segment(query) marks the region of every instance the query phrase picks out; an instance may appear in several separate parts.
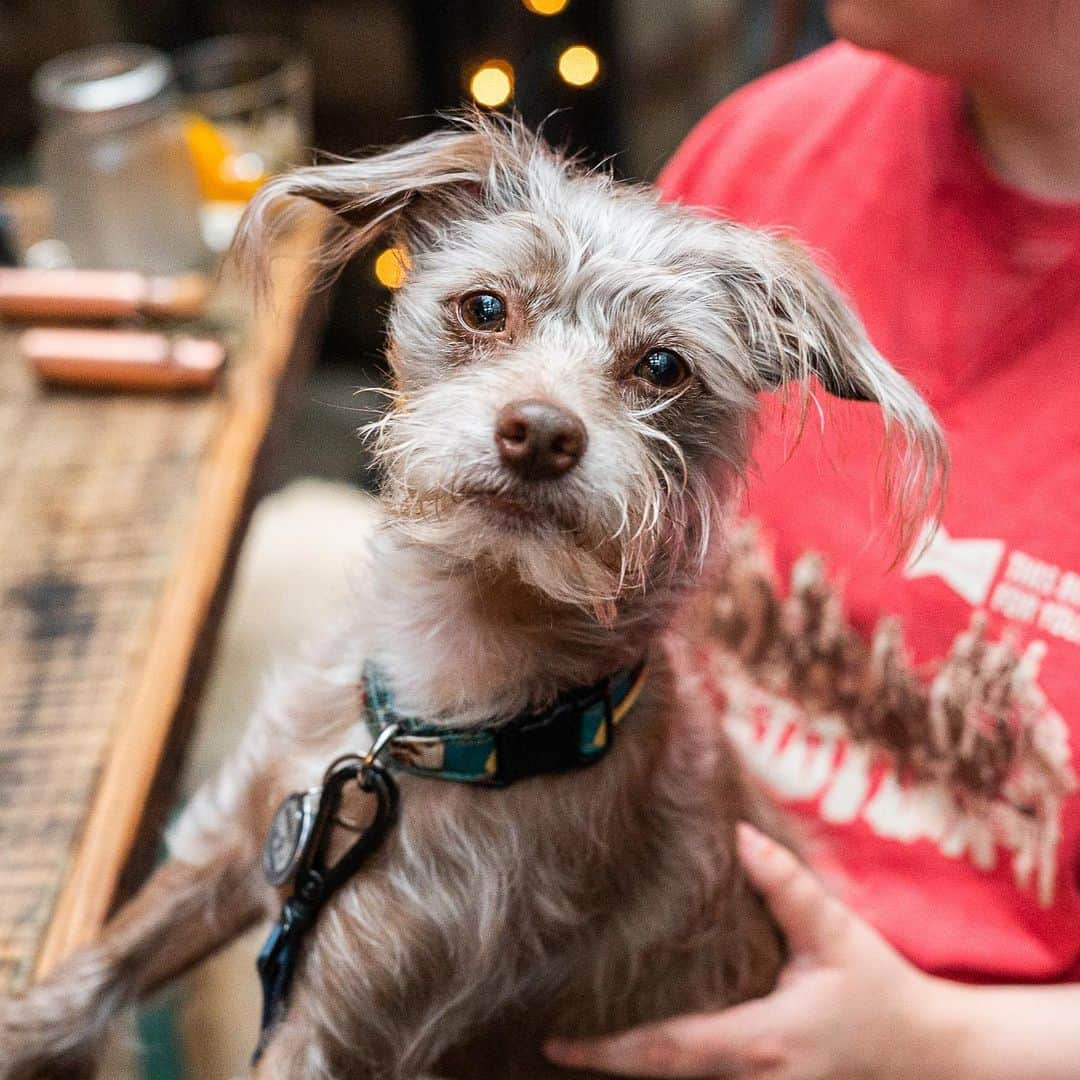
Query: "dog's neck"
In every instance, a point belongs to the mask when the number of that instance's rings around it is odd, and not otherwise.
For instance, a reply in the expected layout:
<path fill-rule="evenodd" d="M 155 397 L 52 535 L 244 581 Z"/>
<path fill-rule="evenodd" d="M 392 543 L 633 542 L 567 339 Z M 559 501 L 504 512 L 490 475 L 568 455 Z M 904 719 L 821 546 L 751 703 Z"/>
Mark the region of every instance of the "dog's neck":
<path fill-rule="evenodd" d="M 605 626 L 584 608 L 556 602 L 524 584 L 510 571 L 474 564 L 455 563 L 439 552 L 405 541 L 391 529 L 382 531 L 371 549 L 370 610 L 365 612 L 369 656 L 383 670 L 401 712 L 430 720 L 451 716 L 455 723 L 478 722 L 549 704 L 560 692 L 592 683 L 603 676 L 636 663 L 670 620 L 676 597 L 674 589 L 636 593 L 617 605 L 613 625 Z"/>

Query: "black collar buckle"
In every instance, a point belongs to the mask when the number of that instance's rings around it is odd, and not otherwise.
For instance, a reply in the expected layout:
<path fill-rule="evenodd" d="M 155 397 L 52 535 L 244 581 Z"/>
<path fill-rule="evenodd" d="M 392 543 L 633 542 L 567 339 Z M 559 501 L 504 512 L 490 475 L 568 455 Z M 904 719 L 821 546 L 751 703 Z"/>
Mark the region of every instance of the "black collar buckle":
<path fill-rule="evenodd" d="M 494 734 L 498 765 L 492 784 L 504 786 L 530 776 L 561 772 L 594 763 L 599 757 L 586 753 L 581 744 L 581 717 L 583 712 L 599 704 L 603 706 L 602 737 L 605 747 L 609 747 L 615 728 L 613 721 L 610 679 L 604 679 L 602 683 L 564 698 L 553 709 L 521 719 L 497 729 Z"/>

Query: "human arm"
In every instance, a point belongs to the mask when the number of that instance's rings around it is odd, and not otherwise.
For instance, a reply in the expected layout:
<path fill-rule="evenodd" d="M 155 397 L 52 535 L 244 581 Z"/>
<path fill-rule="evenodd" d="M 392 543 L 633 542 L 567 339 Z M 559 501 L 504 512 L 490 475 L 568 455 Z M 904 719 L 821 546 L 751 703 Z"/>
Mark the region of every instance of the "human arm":
<path fill-rule="evenodd" d="M 1040 987 L 970 987 L 921 974 L 846 906 L 826 893 L 814 875 L 787 850 L 743 824 L 739 829 L 739 854 L 752 881 L 765 897 L 787 935 L 792 955 L 776 990 L 766 997 L 717 1013 L 679 1017 L 601 1039 L 578 1042 L 557 1040 L 548 1044 L 548 1055 L 559 1064 L 625 1075 L 657 1077 L 733 1077 L 771 1080 L 1076 1080 L 1080 1075 L 1080 986 Z"/>

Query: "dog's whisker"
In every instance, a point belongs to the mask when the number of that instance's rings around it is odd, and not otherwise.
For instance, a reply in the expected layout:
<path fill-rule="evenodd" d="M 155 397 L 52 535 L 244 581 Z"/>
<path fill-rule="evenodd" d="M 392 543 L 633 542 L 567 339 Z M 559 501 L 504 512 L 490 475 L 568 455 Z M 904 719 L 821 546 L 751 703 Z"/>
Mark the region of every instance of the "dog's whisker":
<path fill-rule="evenodd" d="M 641 421 L 664 412 L 673 407 L 687 392 L 688 387 L 685 387 L 675 394 L 665 399 L 660 399 L 647 407 L 630 411 L 629 416 L 633 421 Z"/>
<path fill-rule="evenodd" d="M 363 443 L 370 446 L 377 459 L 381 459 L 387 452 L 385 446 L 380 446 L 380 442 L 386 438 L 386 431 L 393 422 L 392 414 L 385 414 L 361 426 L 357 432 L 358 436 Z"/>
<path fill-rule="evenodd" d="M 668 434 L 650 425 L 642 424 L 639 429 L 645 438 L 658 443 L 667 449 L 678 464 L 682 475 L 682 485 L 684 488 L 689 481 L 689 468 L 683 448 Z"/>
<path fill-rule="evenodd" d="M 393 387 L 376 384 L 370 384 L 354 388 L 352 392 L 354 396 L 359 396 L 365 394 L 374 394 L 385 398 L 396 403 L 400 403 L 403 399 L 400 391 Z"/>

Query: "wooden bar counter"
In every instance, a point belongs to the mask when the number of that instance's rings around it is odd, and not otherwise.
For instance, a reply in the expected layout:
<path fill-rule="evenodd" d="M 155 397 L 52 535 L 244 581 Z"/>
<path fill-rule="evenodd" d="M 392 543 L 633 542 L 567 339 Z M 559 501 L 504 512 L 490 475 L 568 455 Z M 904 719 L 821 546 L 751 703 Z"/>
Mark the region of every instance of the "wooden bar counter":
<path fill-rule="evenodd" d="M 15 327 L 0 327 L 0 993 L 19 990 L 89 938 L 152 864 L 237 549 L 267 453 L 272 452 L 273 423 L 313 350 L 323 306 L 312 289 L 312 274 L 322 221 L 313 213 L 282 238 L 274 258 L 272 297 L 256 315 L 249 293 L 225 275 L 209 315 L 230 349 L 220 385 L 211 393 L 179 395 L 75 391 L 44 388 L 15 356 Z"/>

